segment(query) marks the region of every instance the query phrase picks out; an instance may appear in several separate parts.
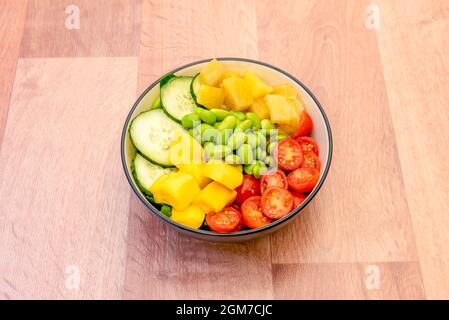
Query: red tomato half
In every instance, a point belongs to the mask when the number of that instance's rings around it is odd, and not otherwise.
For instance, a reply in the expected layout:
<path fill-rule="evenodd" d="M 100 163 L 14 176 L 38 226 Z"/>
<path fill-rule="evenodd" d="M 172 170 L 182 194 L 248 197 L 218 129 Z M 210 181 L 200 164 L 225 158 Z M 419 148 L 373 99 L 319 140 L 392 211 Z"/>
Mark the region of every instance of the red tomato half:
<path fill-rule="evenodd" d="M 274 186 L 286 189 L 288 188 L 288 184 L 287 179 L 284 173 L 280 170 L 270 170 L 263 175 L 260 181 L 260 192 L 263 194 L 265 190 L 269 187 Z"/>
<path fill-rule="evenodd" d="M 288 190 L 277 187 L 270 187 L 263 193 L 261 202 L 264 215 L 272 219 L 278 219 L 288 214 L 292 210 L 293 206 L 293 198 Z"/>
<path fill-rule="evenodd" d="M 293 192 L 291 192 L 291 194 L 293 198 L 294 206 L 292 207 L 296 208 L 301 205 L 301 204 L 307 197 L 307 196 L 301 193 Z"/>
<path fill-rule="evenodd" d="M 319 173 L 317 169 L 313 168 L 298 168 L 290 173 L 287 177 L 288 183 L 290 188 L 299 193 L 311 191 L 315 186 L 319 179 Z"/>
<path fill-rule="evenodd" d="M 278 166 L 282 169 L 287 170 L 293 170 L 300 167 L 303 161 L 303 153 L 300 144 L 295 140 L 291 138 L 283 139 L 278 142 L 278 147 L 275 153 L 275 159 L 277 159 Z"/>
<path fill-rule="evenodd" d="M 213 212 L 206 214 L 206 222 L 210 229 L 215 232 L 226 233 L 234 231 L 239 225 L 242 217 L 239 211 L 231 207 L 226 207 L 221 211 L 217 213 Z"/>
<path fill-rule="evenodd" d="M 319 155 L 319 150 L 318 146 L 313 138 L 306 136 L 302 136 L 295 139 L 300 143 L 303 153 L 308 152 L 313 152 L 317 155 Z"/>
<path fill-rule="evenodd" d="M 301 116 L 301 117 L 298 128 L 293 137 L 307 136 L 312 132 L 313 128 L 313 121 L 309 114 L 305 111 L 304 111 Z"/>
<path fill-rule="evenodd" d="M 270 224 L 273 220 L 263 215 L 262 211 L 261 200 L 261 196 L 254 196 L 249 198 L 243 203 L 241 207 L 242 213 L 242 218 L 243 224 L 247 227 L 252 229 L 261 227 Z"/>
<path fill-rule="evenodd" d="M 258 180 L 252 175 L 244 175 L 242 184 L 240 186 L 235 189 L 237 193 L 236 197 L 235 202 L 240 205 L 248 198 L 252 196 L 260 195 L 260 187 L 259 180 Z"/>
<path fill-rule="evenodd" d="M 318 170 L 319 173 L 321 167 L 321 163 L 319 159 L 315 153 L 310 151 L 304 153 L 304 160 L 301 167 L 306 168 L 314 168 Z"/>

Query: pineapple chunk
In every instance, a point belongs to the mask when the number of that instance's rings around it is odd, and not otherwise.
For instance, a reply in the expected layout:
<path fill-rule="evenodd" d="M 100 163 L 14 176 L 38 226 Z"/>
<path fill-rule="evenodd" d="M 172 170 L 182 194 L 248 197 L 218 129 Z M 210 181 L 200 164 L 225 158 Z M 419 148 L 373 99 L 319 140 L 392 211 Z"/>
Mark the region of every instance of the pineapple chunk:
<path fill-rule="evenodd" d="M 226 70 L 223 75 L 223 80 L 227 78 L 234 77 L 239 77 L 241 76 L 239 72 L 235 70 L 231 69 L 227 70 Z"/>
<path fill-rule="evenodd" d="M 292 118 L 296 112 L 293 105 L 287 100 L 287 98 L 281 95 L 271 94 L 265 96 L 265 101 L 269 109 L 271 121 L 278 124 L 290 124 Z"/>
<path fill-rule="evenodd" d="M 293 134 L 298 130 L 299 124 L 302 114 L 304 110 L 304 106 L 303 101 L 295 98 L 287 98 L 288 103 L 293 107 L 293 111 L 291 121 L 287 124 L 282 124 L 278 126 L 285 131 L 288 135 L 292 135 Z"/>
<path fill-rule="evenodd" d="M 252 95 L 254 99 L 256 99 L 266 95 L 272 92 L 273 88 L 271 87 L 264 81 L 248 70 L 244 75 L 244 79 L 248 84 L 251 88 Z"/>
<path fill-rule="evenodd" d="M 202 163 L 203 159 L 203 154 L 204 152 L 202 146 L 192 137 L 181 129 L 180 129 L 174 133 L 177 135 L 177 139 L 170 144 L 169 155 L 169 159 L 174 165 L 196 163 Z"/>
<path fill-rule="evenodd" d="M 253 99 L 251 91 L 251 87 L 242 78 L 236 77 L 231 77 L 223 80 L 223 88 L 225 91 L 225 102 L 232 110 L 239 111 L 243 111 L 247 109 L 253 103 Z"/>
<path fill-rule="evenodd" d="M 207 85 L 212 86 L 219 86 L 225 71 L 224 67 L 220 62 L 215 59 L 213 59 L 203 67 L 200 73 L 200 82 Z"/>
<path fill-rule="evenodd" d="M 298 95 L 298 91 L 292 84 L 286 83 L 288 84 L 283 84 L 276 86 L 273 87 L 273 92 L 271 93 L 276 94 L 282 95 L 285 97 L 294 98 Z"/>
<path fill-rule="evenodd" d="M 249 111 L 250 111 L 256 114 L 261 120 L 264 119 L 269 119 L 270 117 L 270 112 L 264 98 L 259 98 L 250 106 Z"/>
<path fill-rule="evenodd" d="M 201 84 L 197 96 L 197 102 L 205 107 L 210 109 L 213 108 L 220 108 L 224 101 L 224 91 L 222 88 L 218 88 Z"/>

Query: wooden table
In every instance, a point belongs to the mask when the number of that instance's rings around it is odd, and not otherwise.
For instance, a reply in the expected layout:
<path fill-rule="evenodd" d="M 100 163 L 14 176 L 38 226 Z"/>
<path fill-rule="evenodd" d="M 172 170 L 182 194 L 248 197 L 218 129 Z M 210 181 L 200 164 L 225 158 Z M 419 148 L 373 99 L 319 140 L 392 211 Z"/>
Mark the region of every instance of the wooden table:
<path fill-rule="evenodd" d="M 449 298 L 449 104 L 449 5 L 448 1 L 366 0 L 275 1 L 205 0 L 166 1 L 112 0 L 0 0 L 0 299 L 35 298 L 156 298 L 222 298 L 335 298 L 386 299 Z M 297 76 L 315 93 L 328 113 L 334 134 L 334 159 L 326 184 L 299 220 L 270 237 L 242 244 L 212 244 L 181 236 L 147 212 L 129 188 L 120 163 L 120 134 L 125 117 L 138 94 L 164 72 L 191 61 L 218 56 L 248 57 L 271 63 Z M 80 15 L 80 29 L 66 28 L 66 19 L 73 19 L 77 11 L 68 5 L 77 4 Z M 381 22 L 376 29 L 375 17 Z"/>

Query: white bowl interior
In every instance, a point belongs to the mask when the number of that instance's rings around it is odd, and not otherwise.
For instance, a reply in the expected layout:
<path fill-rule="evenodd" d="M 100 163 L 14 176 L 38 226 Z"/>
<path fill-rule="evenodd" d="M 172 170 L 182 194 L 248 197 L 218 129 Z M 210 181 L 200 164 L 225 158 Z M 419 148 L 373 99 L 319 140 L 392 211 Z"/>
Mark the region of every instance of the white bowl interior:
<path fill-rule="evenodd" d="M 329 164 L 328 161 L 330 151 L 330 142 L 328 128 L 320 108 L 310 94 L 299 84 L 285 74 L 267 66 L 256 63 L 246 61 L 220 60 L 227 68 L 231 68 L 242 72 L 248 70 L 259 76 L 269 84 L 274 85 L 289 83 L 297 87 L 304 100 L 306 110 L 313 120 L 314 126 L 312 136 L 316 141 L 320 149 L 320 153 L 319 157 L 322 164 L 320 181 L 324 178 L 324 174 Z M 159 84 L 150 89 L 146 94 L 133 112 L 131 118 L 132 119 L 141 112 L 151 109 L 151 105 L 154 99 L 159 95 L 160 91 Z M 125 151 L 125 160 L 127 168 L 131 173 L 131 163 L 135 156 L 136 152 L 129 138 L 128 130 L 126 130 Z M 176 72 L 175 75 L 179 75 L 192 76 L 198 73 L 206 62 L 202 62 L 182 69 Z M 133 180 L 134 187 L 141 192 Z M 317 188 L 320 184 L 320 183 L 317 184 Z"/>

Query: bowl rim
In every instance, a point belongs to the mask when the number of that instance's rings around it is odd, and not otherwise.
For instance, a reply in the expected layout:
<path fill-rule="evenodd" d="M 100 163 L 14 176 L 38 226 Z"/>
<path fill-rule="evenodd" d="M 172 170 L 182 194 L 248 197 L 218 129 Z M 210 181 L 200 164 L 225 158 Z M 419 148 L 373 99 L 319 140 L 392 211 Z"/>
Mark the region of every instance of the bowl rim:
<path fill-rule="evenodd" d="M 172 220 L 161 213 L 143 196 L 140 190 L 138 190 L 133 182 L 133 178 L 126 163 L 126 153 L 125 149 L 126 139 L 126 134 L 133 114 L 140 102 L 146 95 L 149 91 L 155 87 L 165 75 L 177 72 L 189 67 L 208 62 L 213 58 L 195 61 L 176 68 L 166 73 L 151 84 L 143 91 L 133 105 L 126 118 L 121 137 L 121 158 L 123 167 L 127 180 L 134 192 L 140 200 L 150 212 L 171 225 L 180 231 L 200 235 L 221 238 L 232 238 L 252 235 L 264 232 L 277 227 L 291 219 L 301 212 L 312 200 L 321 188 L 328 174 L 331 165 L 333 149 L 332 133 L 329 121 L 325 112 L 319 101 L 311 91 L 298 79 L 287 72 L 270 64 L 256 60 L 246 58 L 228 57 L 218 57 L 214 59 L 221 61 L 233 61 L 246 62 L 260 65 L 274 70 L 282 74 L 303 88 L 311 97 L 318 107 L 326 125 L 329 143 L 329 151 L 323 173 L 317 185 L 302 204 L 293 210 L 287 215 L 265 226 L 258 228 L 245 230 L 229 233 L 220 233 L 199 229 L 194 229 L 177 223 Z"/>

